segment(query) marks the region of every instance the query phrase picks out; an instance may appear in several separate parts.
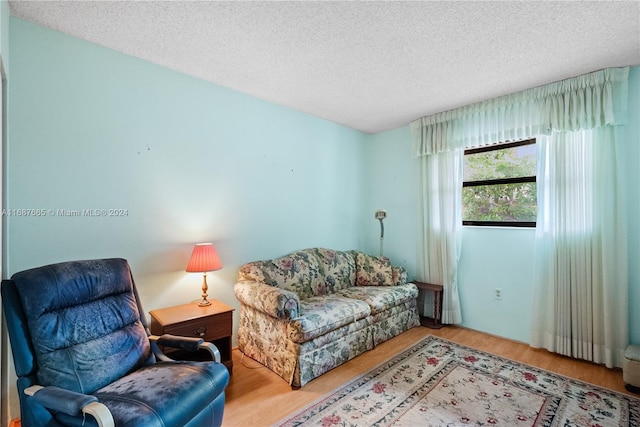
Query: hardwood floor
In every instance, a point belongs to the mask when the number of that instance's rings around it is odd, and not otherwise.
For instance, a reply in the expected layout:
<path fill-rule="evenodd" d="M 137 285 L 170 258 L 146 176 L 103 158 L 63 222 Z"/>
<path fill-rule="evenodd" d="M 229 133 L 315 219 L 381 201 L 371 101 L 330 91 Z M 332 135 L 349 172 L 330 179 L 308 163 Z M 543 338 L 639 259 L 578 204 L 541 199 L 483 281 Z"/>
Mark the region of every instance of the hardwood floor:
<path fill-rule="evenodd" d="M 298 390 L 294 390 L 281 378 L 253 360 L 245 357 L 235 348 L 233 352 L 234 370 L 227 390 L 223 426 L 269 426 L 327 393 L 354 377 L 364 373 L 429 335 L 436 336 L 510 359 L 514 360 L 630 395 L 624 388 L 621 370 L 614 370 L 588 362 L 581 361 L 554 354 L 544 350 L 531 349 L 528 345 L 459 327 L 447 326 L 439 330 L 434 330 L 422 327 L 414 328 L 386 342 L 312 381 Z"/>

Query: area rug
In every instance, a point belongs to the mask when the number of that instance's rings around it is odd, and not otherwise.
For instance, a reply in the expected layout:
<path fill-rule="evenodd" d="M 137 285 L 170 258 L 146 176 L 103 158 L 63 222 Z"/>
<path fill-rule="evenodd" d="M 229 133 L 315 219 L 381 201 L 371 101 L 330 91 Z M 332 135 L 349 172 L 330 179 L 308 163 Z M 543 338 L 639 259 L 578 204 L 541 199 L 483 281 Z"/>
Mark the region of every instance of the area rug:
<path fill-rule="evenodd" d="M 640 400 L 627 395 L 572 379 L 435 337 L 429 336 L 416 345 L 367 373 L 338 388 L 300 411 L 275 424 L 280 427 L 303 426 L 343 427 L 394 426 L 562 426 L 617 427 L 640 426 Z"/>

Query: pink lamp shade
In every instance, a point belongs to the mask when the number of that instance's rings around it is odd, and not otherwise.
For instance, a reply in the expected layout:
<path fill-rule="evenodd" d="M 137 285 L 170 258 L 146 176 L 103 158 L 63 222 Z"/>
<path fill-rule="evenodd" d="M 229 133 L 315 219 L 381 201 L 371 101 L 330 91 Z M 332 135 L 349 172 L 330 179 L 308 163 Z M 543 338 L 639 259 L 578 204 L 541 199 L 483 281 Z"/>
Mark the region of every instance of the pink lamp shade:
<path fill-rule="evenodd" d="M 196 244 L 194 248 L 186 269 L 187 272 L 199 272 L 203 273 L 202 298 L 198 305 L 203 307 L 207 306 L 212 304 L 207 298 L 208 287 L 206 279 L 206 272 L 222 269 L 222 265 L 218 256 L 215 248 L 212 243 L 202 243 L 200 244 Z"/>
<path fill-rule="evenodd" d="M 205 272 L 218 270 L 222 268 L 222 265 L 215 248 L 212 243 L 199 243 L 201 244 L 196 244 L 193 250 L 188 264 L 186 268 L 186 272 Z"/>

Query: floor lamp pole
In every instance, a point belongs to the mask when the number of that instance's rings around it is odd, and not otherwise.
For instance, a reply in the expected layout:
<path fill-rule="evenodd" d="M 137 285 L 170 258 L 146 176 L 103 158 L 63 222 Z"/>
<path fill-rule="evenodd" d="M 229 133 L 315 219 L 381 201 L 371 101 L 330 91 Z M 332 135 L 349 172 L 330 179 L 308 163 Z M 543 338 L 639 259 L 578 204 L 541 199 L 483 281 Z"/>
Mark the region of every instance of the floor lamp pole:
<path fill-rule="evenodd" d="M 384 230 L 383 219 L 381 218 L 379 219 L 380 223 L 381 230 L 380 241 L 380 258 L 384 257 L 383 256 L 383 248 Z"/>

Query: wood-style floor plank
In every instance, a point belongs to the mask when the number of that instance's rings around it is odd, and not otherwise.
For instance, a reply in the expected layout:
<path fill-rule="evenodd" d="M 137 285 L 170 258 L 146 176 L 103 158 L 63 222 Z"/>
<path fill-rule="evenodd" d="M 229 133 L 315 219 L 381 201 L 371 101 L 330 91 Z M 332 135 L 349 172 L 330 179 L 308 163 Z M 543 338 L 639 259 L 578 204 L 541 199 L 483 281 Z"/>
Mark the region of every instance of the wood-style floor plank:
<path fill-rule="evenodd" d="M 630 395 L 624 388 L 621 370 L 611 369 L 588 362 L 577 360 L 551 353 L 545 350 L 532 349 L 528 345 L 467 329 L 453 326 L 447 326 L 438 330 L 421 327 L 414 328 L 386 342 L 312 381 L 298 390 L 292 390 L 288 384 L 277 375 L 253 360 L 245 357 L 235 348 L 233 352 L 234 368 L 227 391 L 223 427 L 269 426 L 327 393 L 356 376 L 363 374 L 429 335 L 438 336 L 471 347 L 514 360 Z"/>

